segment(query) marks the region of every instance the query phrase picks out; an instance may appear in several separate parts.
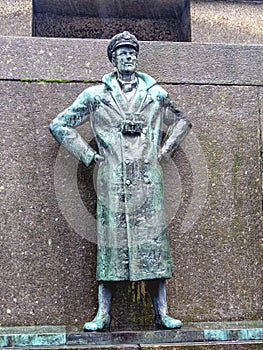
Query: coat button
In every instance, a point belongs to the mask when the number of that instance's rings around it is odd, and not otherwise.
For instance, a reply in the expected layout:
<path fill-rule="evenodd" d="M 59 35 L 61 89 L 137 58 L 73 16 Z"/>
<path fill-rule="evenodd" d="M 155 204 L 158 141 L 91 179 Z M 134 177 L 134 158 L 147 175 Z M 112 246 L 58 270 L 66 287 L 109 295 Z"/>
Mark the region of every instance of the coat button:
<path fill-rule="evenodd" d="M 149 160 L 147 159 L 145 159 L 144 162 L 145 164 L 149 164 Z"/>
<path fill-rule="evenodd" d="M 131 185 L 131 181 L 130 180 L 126 180 L 126 184 L 127 186 Z"/>
<path fill-rule="evenodd" d="M 144 181 L 147 185 L 148 184 L 151 182 L 149 178 L 148 177 L 144 177 Z"/>
<path fill-rule="evenodd" d="M 126 165 L 130 164 L 130 160 L 126 159 L 125 162 Z"/>

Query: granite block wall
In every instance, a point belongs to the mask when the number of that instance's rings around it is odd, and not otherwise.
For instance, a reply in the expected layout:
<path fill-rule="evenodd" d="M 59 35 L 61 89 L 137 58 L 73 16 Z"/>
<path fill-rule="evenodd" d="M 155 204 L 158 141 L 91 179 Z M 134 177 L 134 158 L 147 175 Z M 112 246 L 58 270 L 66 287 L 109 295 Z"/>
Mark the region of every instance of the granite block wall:
<path fill-rule="evenodd" d="M 168 282 L 168 298 L 171 313 L 185 322 L 196 321 L 260 320 L 262 312 L 261 218 L 262 214 L 261 173 L 262 61 L 262 46 L 241 46 L 146 42 L 142 44 L 140 69 L 156 78 L 169 93 L 193 123 L 192 133 L 173 158 L 164 166 L 167 218 L 176 275 Z M 94 188 L 96 167 L 85 168 L 60 149 L 49 133 L 48 125 L 52 118 L 72 102 L 77 95 L 86 87 L 100 82 L 101 76 L 112 69 L 104 54 L 108 40 L 89 40 L 29 38 L 0 38 L 3 51 L 0 61 L 0 86 L 1 173 L 0 186 L 1 206 L 0 235 L 2 251 L 0 279 L 2 283 L 0 302 L 0 326 L 31 325 L 73 325 L 80 329 L 83 323 L 95 315 L 97 304 L 97 294 L 95 277 L 96 251 L 95 211 L 96 195 Z M 153 312 L 143 283 L 123 284 L 119 286 L 113 305 L 113 329 L 153 329 Z M 89 126 L 85 124 L 80 130 L 90 142 L 94 142 Z"/>

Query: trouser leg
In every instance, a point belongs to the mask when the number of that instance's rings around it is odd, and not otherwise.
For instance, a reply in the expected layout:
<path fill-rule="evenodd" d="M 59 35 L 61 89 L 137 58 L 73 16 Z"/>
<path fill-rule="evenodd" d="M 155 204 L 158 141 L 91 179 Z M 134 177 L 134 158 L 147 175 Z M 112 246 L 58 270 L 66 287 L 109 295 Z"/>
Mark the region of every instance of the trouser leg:
<path fill-rule="evenodd" d="M 85 323 L 84 328 L 85 331 L 92 331 L 101 330 L 106 326 L 110 324 L 110 318 L 111 304 L 112 294 L 113 292 L 111 283 L 107 282 L 99 282 L 98 289 L 98 310 L 96 315 L 94 319 L 90 322 Z"/>
<path fill-rule="evenodd" d="M 166 287 L 165 280 L 163 279 L 155 279 L 157 280 L 153 280 L 147 281 L 147 288 L 150 294 L 152 300 L 155 313 L 155 321 L 157 325 L 161 325 L 165 328 L 180 328 L 182 325 L 181 321 L 168 316 L 168 311 L 166 293 Z"/>
<path fill-rule="evenodd" d="M 162 316 L 167 314 L 167 308 L 166 293 L 165 280 L 161 280 L 157 279 L 159 280 L 153 280 L 147 281 L 147 288 L 150 294 L 152 301 L 155 313 L 156 324 L 160 322 Z"/>

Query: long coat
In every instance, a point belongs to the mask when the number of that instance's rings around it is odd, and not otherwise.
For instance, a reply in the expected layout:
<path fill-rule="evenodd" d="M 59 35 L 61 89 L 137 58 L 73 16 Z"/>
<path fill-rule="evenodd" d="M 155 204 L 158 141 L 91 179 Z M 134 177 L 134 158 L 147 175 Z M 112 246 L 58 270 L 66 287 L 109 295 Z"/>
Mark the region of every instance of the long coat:
<path fill-rule="evenodd" d="M 113 281 L 128 280 L 132 281 L 165 278 L 171 278 L 173 271 L 173 265 L 169 245 L 169 241 L 165 219 L 162 174 L 158 156 L 172 153 L 188 132 L 190 125 L 174 104 L 169 98 L 167 92 L 160 87 L 152 77 L 142 73 L 137 73 L 138 85 L 134 96 L 130 102 L 124 97 L 115 73 L 109 73 L 103 77 L 103 84 L 88 88 L 82 92 L 71 106 L 57 116 L 50 125 L 50 129 L 55 138 L 76 157 L 88 166 L 94 159 L 96 153 L 77 132 L 74 128 L 89 119 L 97 143 L 100 155 L 105 159 L 99 162 L 97 181 L 97 231 L 98 235 L 97 264 L 97 281 Z M 163 123 L 168 126 L 165 142 L 163 140 Z"/>

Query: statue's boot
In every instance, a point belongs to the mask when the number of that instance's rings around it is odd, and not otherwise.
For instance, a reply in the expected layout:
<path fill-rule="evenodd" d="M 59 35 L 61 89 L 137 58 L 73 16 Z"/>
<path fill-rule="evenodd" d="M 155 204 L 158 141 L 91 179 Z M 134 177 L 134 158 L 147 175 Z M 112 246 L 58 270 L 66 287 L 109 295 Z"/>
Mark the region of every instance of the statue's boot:
<path fill-rule="evenodd" d="M 110 287 L 107 283 L 100 282 L 98 288 L 98 301 L 99 305 L 97 313 L 95 317 L 92 321 L 84 323 L 84 328 L 83 326 L 84 331 L 98 331 L 104 329 L 105 327 L 110 325 L 111 317 L 110 318 L 111 303 L 112 295 L 112 291 Z"/>
<path fill-rule="evenodd" d="M 166 296 L 166 289 L 165 280 L 163 279 L 156 279 L 158 280 L 147 281 L 147 288 L 149 291 L 153 303 L 155 314 L 155 321 L 157 326 L 163 328 L 172 329 L 181 328 L 183 323 L 179 320 L 172 317 L 167 314 L 168 312 Z"/>

